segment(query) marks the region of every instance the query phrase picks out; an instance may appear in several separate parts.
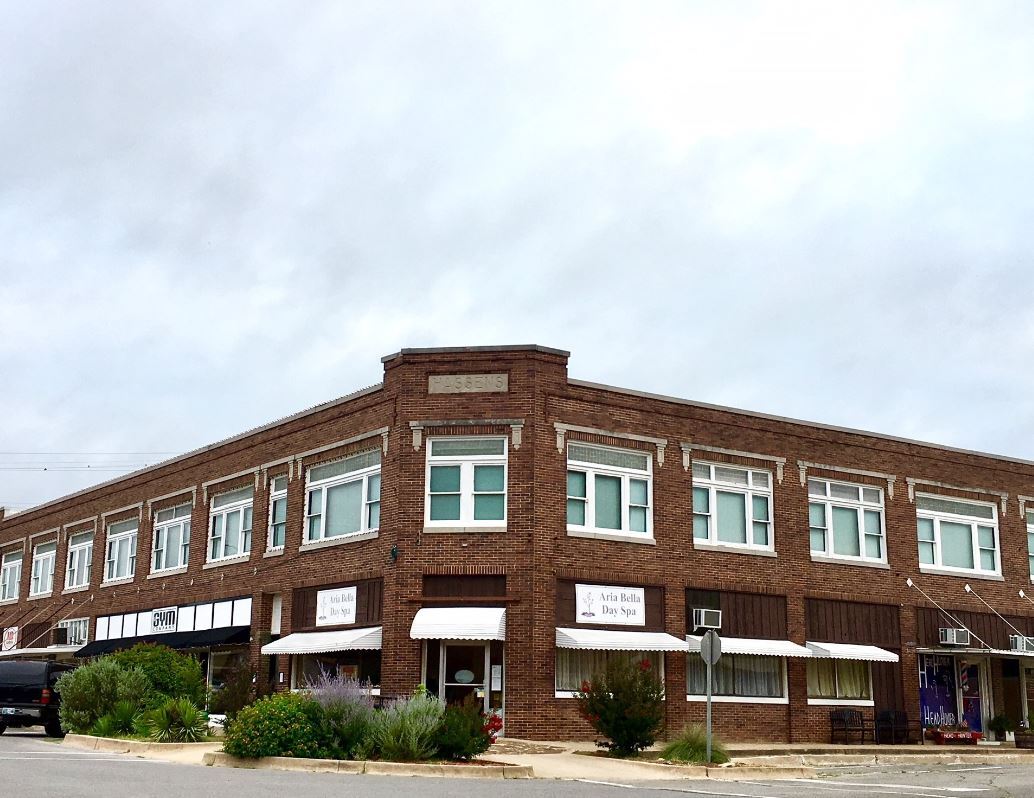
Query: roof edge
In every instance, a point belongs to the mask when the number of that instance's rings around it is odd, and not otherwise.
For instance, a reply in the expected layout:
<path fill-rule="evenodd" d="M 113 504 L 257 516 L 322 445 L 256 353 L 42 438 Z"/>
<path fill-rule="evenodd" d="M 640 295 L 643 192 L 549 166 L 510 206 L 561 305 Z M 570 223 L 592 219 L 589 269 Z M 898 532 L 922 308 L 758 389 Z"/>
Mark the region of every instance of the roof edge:
<path fill-rule="evenodd" d="M 394 353 L 382 357 L 381 362 L 386 363 L 405 355 L 479 353 L 524 352 L 531 351 L 560 356 L 569 358 L 571 353 L 568 351 L 535 344 L 522 344 L 518 345 L 499 345 L 464 347 L 444 347 L 404 348 Z"/>

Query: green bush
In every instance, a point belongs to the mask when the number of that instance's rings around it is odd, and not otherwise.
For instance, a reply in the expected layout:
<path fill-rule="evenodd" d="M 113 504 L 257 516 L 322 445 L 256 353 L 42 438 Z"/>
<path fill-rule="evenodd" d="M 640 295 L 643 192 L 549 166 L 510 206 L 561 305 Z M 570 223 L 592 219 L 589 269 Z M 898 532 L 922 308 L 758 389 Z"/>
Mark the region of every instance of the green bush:
<path fill-rule="evenodd" d="M 410 698 L 396 700 L 374 714 L 370 731 L 369 748 L 383 759 L 393 761 L 420 761 L 434 758 L 438 752 L 437 738 L 445 711 L 444 704 L 421 688 Z"/>
<path fill-rule="evenodd" d="M 443 758 L 466 761 L 485 752 L 492 743 L 493 739 L 487 724 L 488 720 L 482 709 L 482 703 L 471 694 L 461 705 L 447 706 L 438 735 L 438 752 Z"/>
<path fill-rule="evenodd" d="M 580 712 L 605 739 L 597 742 L 598 747 L 609 749 L 614 756 L 631 756 L 653 744 L 664 721 L 664 692 L 660 679 L 647 659 L 634 662 L 624 658 L 616 657 L 608 660 L 603 673 L 594 675 L 591 682 L 584 683 L 576 695 Z"/>
<path fill-rule="evenodd" d="M 206 737 L 208 729 L 208 716 L 187 698 L 169 699 L 163 706 L 145 713 L 142 726 L 150 740 L 163 743 L 177 742 L 200 742 Z"/>
<path fill-rule="evenodd" d="M 374 719 L 374 702 L 370 685 L 351 678 L 343 678 L 326 671 L 321 671 L 318 676 L 307 679 L 305 686 L 306 691 L 322 708 L 323 721 L 329 729 L 334 741 L 335 755 L 341 758 L 352 759 L 367 758 L 372 747 L 370 732 Z"/>
<path fill-rule="evenodd" d="M 100 718 L 111 713 L 117 704 L 124 701 L 133 704 L 136 710 L 141 709 L 152 688 L 147 676 L 137 668 L 126 669 L 110 658 L 101 658 L 62 675 L 56 683 L 56 689 L 61 698 L 59 716 L 63 730 L 79 733 L 89 733 Z"/>
<path fill-rule="evenodd" d="M 301 694 L 277 693 L 242 709 L 227 727 L 223 750 L 234 756 L 249 758 L 280 756 L 311 758 L 324 758 L 333 754 L 333 740 L 329 729 L 323 720 L 321 708 L 316 702 Z"/>
<path fill-rule="evenodd" d="M 141 643 L 130 649 L 113 654 L 108 657 L 125 668 L 138 668 L 146 675 L 152 686 L 152 690 L 145 703 L 148 707 L 153 708 L 164 705 L 170 698 L 187 698 L 197 706 L 204 706 L 206 697 L 204 676 L 197 658 L 180 653 L 162 645 Z"/>
<path fill-rule="evenodd" d="M 703 764 L 707 764 L 706 745 L 706 731 L 704 727 L 699 725 L 691 725 L 684 728 L 677 737 L 667 744 L 662 751 L 661 757 L 671 761 Z M 711 764 L 723 764 L 729 761 L 729 756 L 723 744 L 712 735 L 712 741 Z"/>
<path fill-rule="evenodd" d="M 222 687 L 212 692 L 210 703 L 210 711 L 215 714 L 224 714 L 228 720 L 232 720 L 241 709 L 254 701 L 253 673 L 246 662 L 233 668 L 227 675 Z"/>
<path fill-rule="evenodd" d="M 136 731 L 137 723 L 140 712 L 139 705 L 133 701 L 123 700 L 115 703 L 109 712 L 97 719 L 92 730 L 93 735 L 103 737 L 118 737 L 131 735 Z"/>

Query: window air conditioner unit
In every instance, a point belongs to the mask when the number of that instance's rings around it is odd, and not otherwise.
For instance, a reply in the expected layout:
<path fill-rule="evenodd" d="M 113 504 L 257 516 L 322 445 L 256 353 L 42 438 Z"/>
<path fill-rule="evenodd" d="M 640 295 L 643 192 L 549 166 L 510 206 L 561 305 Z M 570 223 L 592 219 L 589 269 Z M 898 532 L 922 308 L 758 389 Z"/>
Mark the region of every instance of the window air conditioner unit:
<path fill-rule="evenodd" d="M 53 645 L 60 645 L 58 646 L 68 645 L 68 628 L 64 627 L 56 627 L 51 630 L 52 633 Z"/>
<path fill-rule="evenodd" d="M 939 640 L 942 645 L 961 646 L 970 646 L 970 633 L 968 629 L 960 628 L 939 628 Z"/>
<path fill-rule="evenodd" d="M 1010 635 L 1010 646 L 1011 650 L 1025 652 L 1034 652 L 1034 637 L 1028 637 L 1020 635 Z"/>
<path fill-rule="evenodd" d="M 712 629 L 717 630 L 721 628 L 721 610 L 701 608 L 693 608 L 693 625 L 695 630 L 704 629 Z"/>

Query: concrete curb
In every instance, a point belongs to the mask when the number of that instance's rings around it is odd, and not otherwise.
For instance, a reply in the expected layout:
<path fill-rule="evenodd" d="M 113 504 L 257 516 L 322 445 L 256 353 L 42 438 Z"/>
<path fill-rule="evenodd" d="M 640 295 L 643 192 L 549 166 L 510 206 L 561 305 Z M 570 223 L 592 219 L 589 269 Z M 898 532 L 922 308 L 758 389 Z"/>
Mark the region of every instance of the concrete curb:
<path fill-rule="evenodd" d="M 904 753 L 864 754 L 851 755 L 841 754 L 790 754 L 736 758 L 736 762 L 744 766 L 752 766 L 765 768 L 803 766 L 811 768 L 850 765 L 867 766 L 883 764 L 912 764 L 916 765 L 937 764 L 962 764 L 983 765 L 1006 764 L 1031 764 L 1031 756 L 1024 754 L 1002 754 L 984 755 L 977 753 L 950 752 L 908 754 Z"/>
<path fill-rule="evenodd" d="M 62 745 L 72 748 L 102 752 L 138 754 L 167 753 L 191 750 L 199 750 L 204 747 L 210 747 L 213 743 L 157 743 L 142 741 L 98 737 L 87 735 L 67 734 L 63 740 Z"/>
<path fill-rule="evenodd" d="M 495 763 L 485 765 L 401 763 L 374 761 L 359 761 L 315 759 L 284 757 L 269 757 L 254 759 L 239 758 L 220 752 L 209 752 L 203 756 L 203 764 L 207 766 L 313 772 L 332 772 L 354 774 L 435 777 L 509 779 L 534 778 L 532 767 Z"/>

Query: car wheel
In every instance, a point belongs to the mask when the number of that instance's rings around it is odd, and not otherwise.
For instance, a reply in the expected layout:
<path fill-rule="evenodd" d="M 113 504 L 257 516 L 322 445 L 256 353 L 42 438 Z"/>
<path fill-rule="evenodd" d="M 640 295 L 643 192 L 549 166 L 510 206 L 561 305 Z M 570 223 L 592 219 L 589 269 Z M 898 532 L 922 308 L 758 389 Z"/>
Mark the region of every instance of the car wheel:
<path fill-rule="evenodd" d="M 60 738 L 66 736 L 63 731 L 59 722 L 55 721 L 45 725 L 44 728 L 46 735 L 50 737 Z"/>

